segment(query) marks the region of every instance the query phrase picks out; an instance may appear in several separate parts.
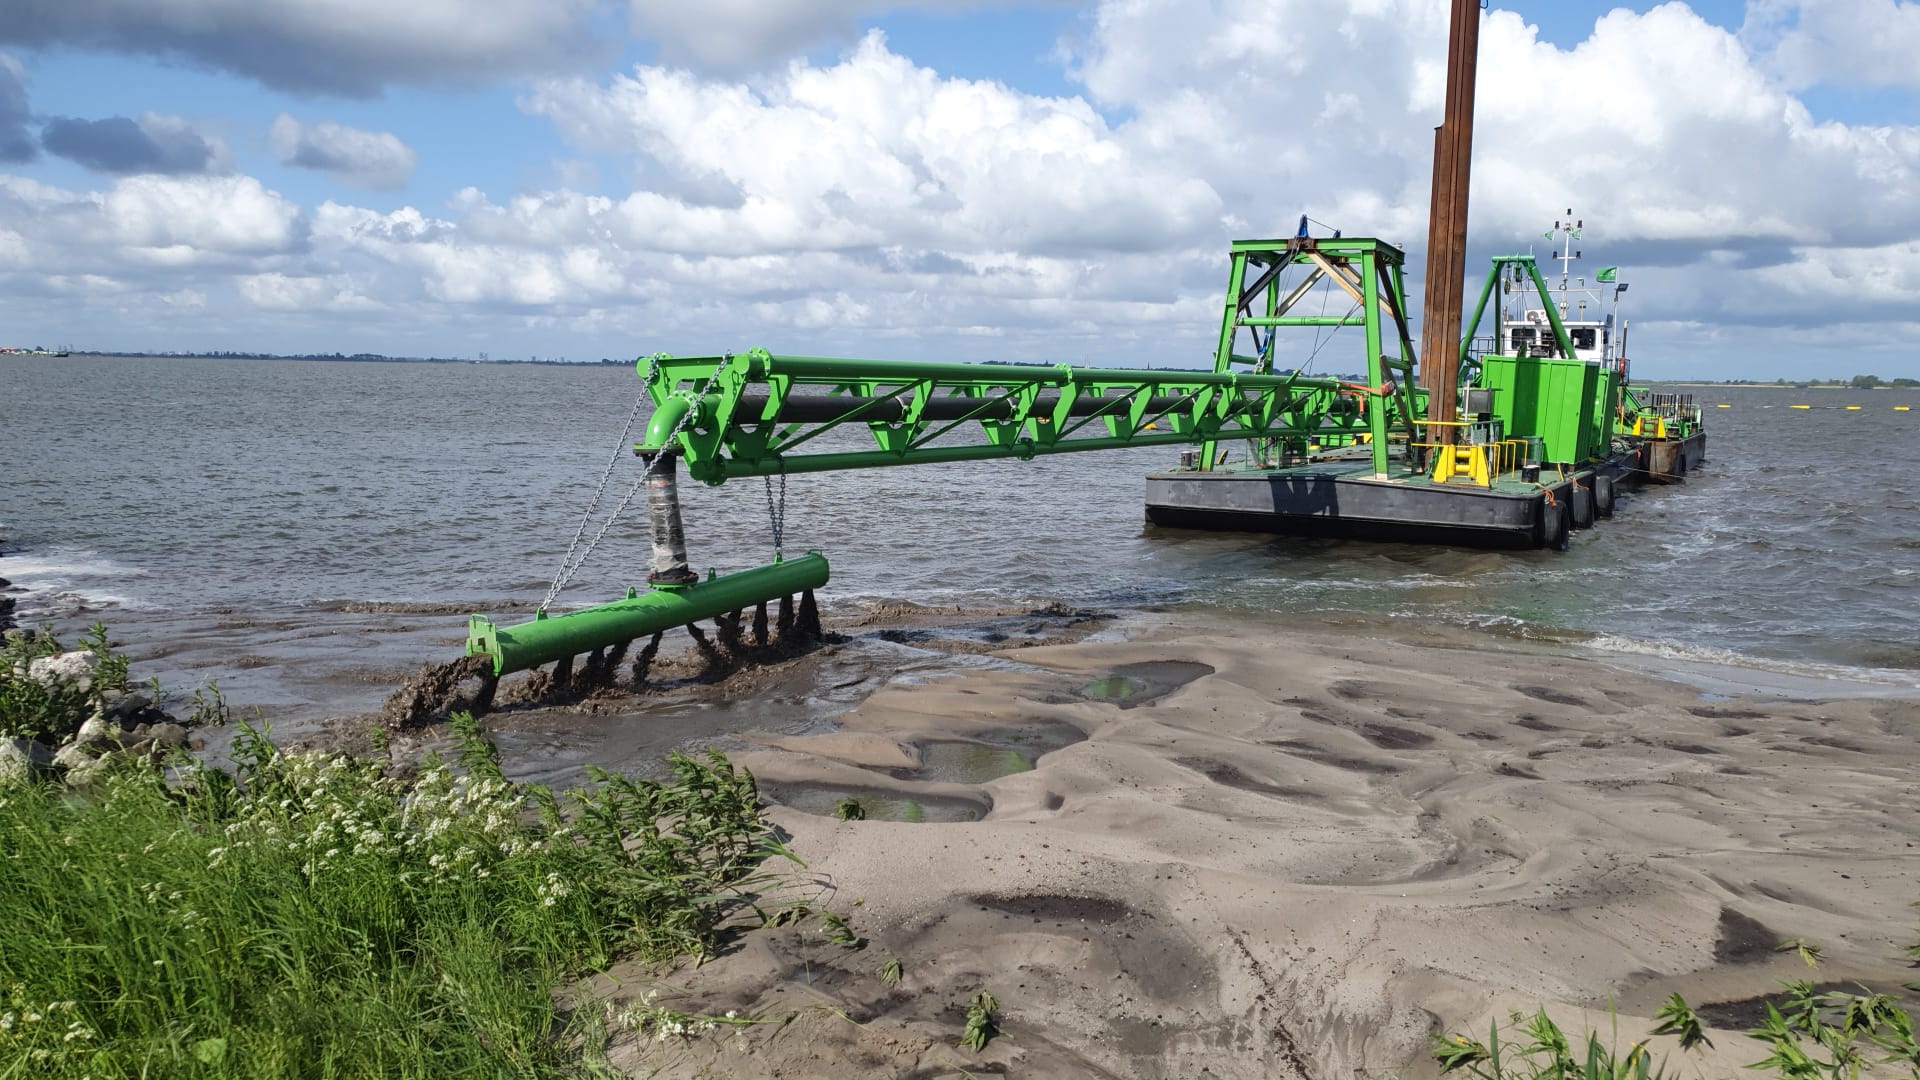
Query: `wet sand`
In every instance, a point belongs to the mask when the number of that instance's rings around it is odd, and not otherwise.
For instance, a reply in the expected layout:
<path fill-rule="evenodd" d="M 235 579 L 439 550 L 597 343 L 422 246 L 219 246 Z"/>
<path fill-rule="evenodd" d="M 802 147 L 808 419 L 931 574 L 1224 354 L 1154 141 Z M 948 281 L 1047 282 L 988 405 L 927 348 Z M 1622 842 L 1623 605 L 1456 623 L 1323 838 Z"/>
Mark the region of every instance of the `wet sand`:
<path fill-rule="evenodd" d="M 756 773 L 793 850 L 808 862 L 788 891 L 846 915 L 868 946 L 855 952 L 822 939 L 819 924 L 744 934 L 735 950 L 700 968 L 662 974 L 624 966 L 593 985 L 616 1004 L 657 988 L 675 1009 L 769 1020 L 688 1043 L 616 1043 L 613 1059 L 631 1075 L 866 1078 L 987 1076 L 1260 1077 L 1425 1076 L 1430 1033 L 1472 1029 L 1542 1003 L 1569 1027 L 1642 1036 L 1665 997 L 1679 991 L 1722 1027 L 1701 1064 L 1717 1075 L 1758 1057 L 1744 1036 L 1759 996 L 1809 972 L 1776 944 L 1797 937 L 1824 947 L 1819 979 L 1900 993 L 1920 859 L 1920 702 L 1858 696 L 1860 687 L 1763 689 L 1711 671 L 1692 685 L 1628 669 L 1636 657 L 1579 657 L 1471 631 L 1421 630 L 1328 618 L 1287 629 L 1178 611 L 1109 621 L 1074 613 L 944 611 L 906 606 L 827 611 L 835 642 L 794 659 L 704 683 L 688 650 L 662 657 L 661 684 L 642 696 L 616 690 L 561 709 L 511 706 L 486 718 L 512 775 L 559 784 L 579 782 L 588 765 L 654 773 L 664 752 L 715 744 Z M 414 665 L 458 651 L 446 613 L 397 610 L 308 613 L 279 622 L 235 616 L 149 650 L 136 670 L 218 671 L 292 741 L 351 743 Z M 955 1048 L 968 996 L 983 988 L 1000 998 L 1003 1034 L 978 1055 Z M 840 822 L 830 811 L 841 798 L 859 798 L 869 819 Z M 891 957 L 905 969 L 897 987 L 875 973 Z M 432 729 L 403 736 L 417 750 L 442 737 Z"/>
<path fill-rule="evenodd" d="M 617 999 L 659 985 L 677 1009 L 787 1019 L 685 1044 L 619 1046 L 615 1059 L 638 1076 L 912 1076 L 1315 1077 L 1429 1075 L 1428 1038 L 1544 1004 L 1577 1032 L 1592 1027 L 1640 1039 L 1664 998 L 1677 991 L 1726 1025 L 1701 1063 L 1721 1072 L 1759 1056 L 1743 1035 L 1756 997 L 1808 972 L 1777 943 L 1799 937 L 1825 948 L 1818 979 L 1898 992 L 1911 935 L 1920 824 L 1920 702 L 1709 699 L 1695 689 L 1582 659 L 1487 647 L 1484 639 L 1436 633 L 1414 644 L 1351 635 L 1230 628 L 1175 616 L 1131 626 L 1128 637 L 1008 651 L 1011 666 L 876 690 L 824 731 L 745 734 L 757 747 L 734 753 L 772 791 L 822 812 L 770 811 L 809 866 L 801 878 L 870 941 L 864 951 L 843 950 L 811 929 L 753 932 L 736 951 L 698 969 L 601 986 Z M 968 996 L 984 987 L 1000 998 L 1004 1034 L 979 1055 L 955 1049 Z M 887 812 L 840 822 L 824 810 L 849 793 Z M 906 979 L 889 988 L 875 970 L 897 957 Z"/>

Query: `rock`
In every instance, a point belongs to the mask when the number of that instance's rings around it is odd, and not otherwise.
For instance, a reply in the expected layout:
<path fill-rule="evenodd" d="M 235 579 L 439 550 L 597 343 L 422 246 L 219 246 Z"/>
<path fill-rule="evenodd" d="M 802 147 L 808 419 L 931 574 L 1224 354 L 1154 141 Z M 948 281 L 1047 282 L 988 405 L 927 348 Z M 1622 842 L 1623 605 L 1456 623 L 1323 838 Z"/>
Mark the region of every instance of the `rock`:
<path fill-rule="evenodd" d="M 142 713 L 152 708 L 152 701 L 144 695 L 136 692 L 128 692 L 121 695 L 109 705 L 105 712 L 107 716 L 126 726 Z"/>
<path fill-rule="evenodd" d="M 70 684 L 82 690 L 89 689 L 100 662 L 99 657 L 91 651 L 78 650 L 47 657 L 32 659 L 28 669 L 28 677 L 44 685 L 53 685 L 56 681 Z"/>
<path fill-rule="evenodd" d="M 89 758 L 70 768 L 65 777 L 66 783 L 71 787 L 83 789 L 89 787 L 111 768 L 112 762 L 110 758 L 103 756 L 96 758 Z"/>
<path fill-rule="evenodd" d="M 90 746 L 106 743 L 118 742 L 122 729 L 118 720 L 111 718 L 102 712 L 97 710 L 78 728 L 73 741 L 75 745 Z"/>
<path fill-rule="evenodd" d="M 51 762 L 47 747 L 34 739 L 22 737 L 0 739 L 0 790 L 31 782 L 46 772 Z"/>
<path fill-rule="evenodd" d="M 155 723 L 148 727 L 147 737 L 153 745 L 164 749 L 185 748 L 188 743 L 188 733 L 186 728 L 178 723 Z"/>
<path fill-rule="evenodd" d="M 51 760 L 52 765 L 70 772 L 95 762 L 100 757 L 85 744 L 79 741 L 75 741 L 64 746 L 54 753 Z"/>

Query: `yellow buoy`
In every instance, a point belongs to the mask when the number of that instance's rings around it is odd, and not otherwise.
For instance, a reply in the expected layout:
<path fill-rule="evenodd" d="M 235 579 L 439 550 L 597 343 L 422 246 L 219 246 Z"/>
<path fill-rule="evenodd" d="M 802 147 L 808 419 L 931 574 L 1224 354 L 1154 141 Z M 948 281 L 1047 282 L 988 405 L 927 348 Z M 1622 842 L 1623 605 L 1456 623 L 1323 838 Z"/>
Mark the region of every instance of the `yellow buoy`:
<path fill-rule="evenodd" d="M 1860 411 L 1863 407 L 1859 405 L 1848 405 L 1844 407 L 1848 411 Z"/>
<path fill-rule="evenodd" d="M 1727 403 L 1717 403 L 1715 407 L 1718 408 L 1729 408 L 1732 406 Z"/>
<path fill-rule="evenodd" d="M 1910 411 L 1911 406 L 1905 405 L 1898 405 L 1894 407 L 1894 411 Z"/>
<path fill-rule="evenodd" d="M 1788 406 L 1790 409 L 1807 410 L 1811 408 L 1811 406 L 1807 404 L 1793 404 Z"/>

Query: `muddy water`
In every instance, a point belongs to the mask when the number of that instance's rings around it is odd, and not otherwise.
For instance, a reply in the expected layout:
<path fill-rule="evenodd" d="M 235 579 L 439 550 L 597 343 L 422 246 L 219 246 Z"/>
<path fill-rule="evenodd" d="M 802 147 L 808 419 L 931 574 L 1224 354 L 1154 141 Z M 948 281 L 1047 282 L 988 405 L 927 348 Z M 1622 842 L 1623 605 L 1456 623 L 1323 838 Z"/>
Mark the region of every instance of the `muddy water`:
<path fill-rule="evenodd" d="M 1151 702 L 1196 679 L 1213 673 L 1214 669 L 1205 664 L 1183 661 L 1151 661 L 1124 665 L 1089 682 L 1080 692 L 1089 699 L 1115 704 L 1124 709 L 1137 707 Z"/>

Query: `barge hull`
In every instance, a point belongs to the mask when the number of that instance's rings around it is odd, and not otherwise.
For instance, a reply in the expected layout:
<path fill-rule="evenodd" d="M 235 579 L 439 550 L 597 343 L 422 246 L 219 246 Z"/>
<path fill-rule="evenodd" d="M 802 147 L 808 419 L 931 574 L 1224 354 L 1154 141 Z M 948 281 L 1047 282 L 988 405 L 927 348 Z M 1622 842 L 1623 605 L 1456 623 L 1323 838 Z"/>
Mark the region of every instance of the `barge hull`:
<path fill-rule="evenodd" d="M 1706 461 L 1706 433 L 1701 431 L 1679 440 L 1664 439 L 1650 440 L 1643 445 L 1645 479 L 1650 482 L 1664 484 L 1682 483 Z"/>
<path fill-rule="evenodd" d="M 1318 470 L 1309 467 L 1267 472 L 1191 472 L 1154 474 L 1147 476 L 1146 517 L 1152 524 L 1169 527 L 1501 548 L 1532 548 L 1550 539 L 1542 492 L 1503 493 L 1474 488 L 1379 480 L 1336 469 Z M 1570 484 L 1561 483 L 1555 499 L 1562 502 Z"/>
<path fill-rule="evenodd" d="M 1164 527 L 1505 549 L 1565 547 L 1569 529 L 1589 527 L 1612 508 L 1599 512 L 1593 497 L 1595 477 L 1604 477 L 1603 488 L 1616 489 L 1638 483 L 1645 476 L 1630 454 L 1621 454 L 1562 476 L 1550 473 L 1539 485 L 1505 483 L 1491 489 L 1467 484 L 1436 484 L 1417 474 L 1388 480 L 1375 479 L 1369 467 L 1356 463 L 1330 463 L 1278 469 L 1200 472 L 1180 471 L 1151 474 L 1146 478 L 1145 514 L 1149 523 Z"/>

